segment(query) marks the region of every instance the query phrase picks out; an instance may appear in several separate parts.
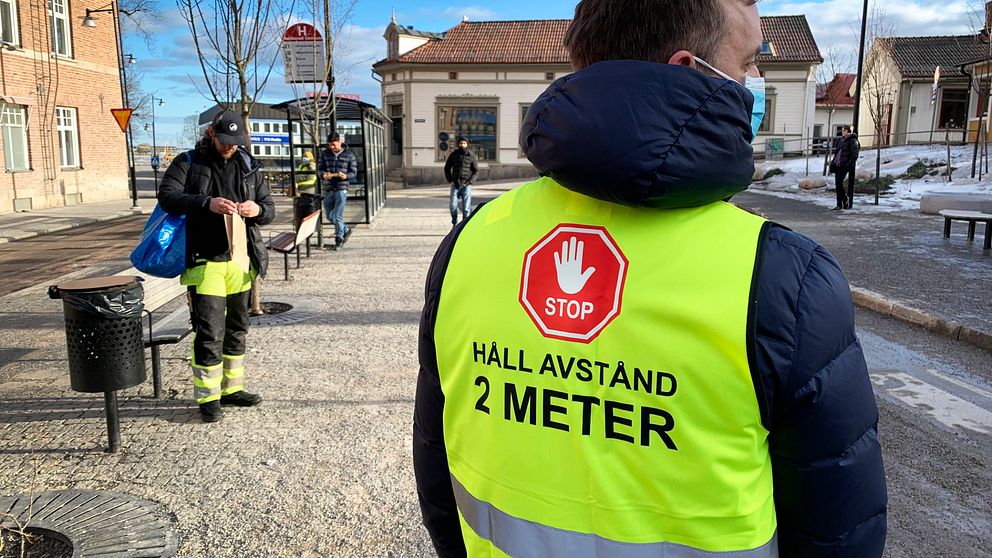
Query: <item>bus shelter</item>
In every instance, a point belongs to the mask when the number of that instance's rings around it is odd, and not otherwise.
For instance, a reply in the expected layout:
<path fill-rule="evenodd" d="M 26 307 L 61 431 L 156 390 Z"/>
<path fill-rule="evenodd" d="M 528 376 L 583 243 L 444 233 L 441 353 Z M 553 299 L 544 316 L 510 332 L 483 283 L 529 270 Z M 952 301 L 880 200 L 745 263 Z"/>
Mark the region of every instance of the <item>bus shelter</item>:
<path fill-rule="evenodd" d="M 311 150 L 317 160 L 326 145 L 317 143 L 326 138 L 331 129 L 336 129 L 350 149 L 355 153 L 358 165 L 357 179 L 350 185 L 345 211 L 345 219 L 348 224 L 369 224 L 386 204 L 386 144 L 385 129 L 390 119 L 374 105 L 350 98 L 338 97 L 334 117 L 329 115 L 329 103 L 326 97 L 319 100 L 309 97 L 295 99 L 272 105 L 271 109 L 285 112 L 290 131 L 294 129 L 294 122 L 299 123 L 300 134 L 290 134 L 290 166 L 292 175 L 289 184 L 291 194 L 296 197 L 297 173 L 304 174 L 298 170 L 299 159 L 296 155 L 296 149 Z M 307 127 L 319 130 L 313 134 L 317 139 L 312 143 L 300 141 L 311 136 L 302 132 Z M 314 115 L 319 109 L 324 120 L 315 126 Z M 316 194 L 321 196 L 320 181 L 318 176 Z"/>

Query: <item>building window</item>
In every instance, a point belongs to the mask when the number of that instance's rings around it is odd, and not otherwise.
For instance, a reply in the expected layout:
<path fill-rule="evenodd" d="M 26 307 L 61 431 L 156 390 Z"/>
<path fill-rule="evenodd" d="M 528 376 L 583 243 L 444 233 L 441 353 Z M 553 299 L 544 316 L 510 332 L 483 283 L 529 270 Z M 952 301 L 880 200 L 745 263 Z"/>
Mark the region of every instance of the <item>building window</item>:
<path fill-rule="evenodd" d="M 952 121 L 954 127 L 962 127 L 966 121 L 968 110 L 968 91 L 965 89 L 945 89 L 942 94 L 938 119 L 938 127 L 945 130 Z"/>
<path fill-rule="evenodd" d="M 2 110 L 0 110 L 0 127 L 2 127 L 2 135 L 6 170 L 10 171 L 29 170 L 26 118 L 27 111 L 24 105 L 2 104 Z"/>
<path fill-rule="evenodd" d="M 438 136 L 438 161 L 444 161 L 450 152 L 457 148 L 457 141 L 458 136 L 464 136 L 469 140 L 470 146 L 480 161 L 496 161 L 498 156 L 497 145 L 497 107 L 470 107 L 442 106 L 438 105 L 437 110 Z"/>
<path fill-rule="evenodd" d="M 773 97 L 767 97 L 765 100 L 765 114 L 763 119 L 759 128 L 759 133 L 773 133 L 774 127 L 774 108 L 775 106 Z"/>
<path fill-rule="evenodd" d="M 519 122 L 520 124 L 520 128 L 522 128 L 524 120 L 525 120 L 527 113 L 532 105 L 529 103 L 523 104 L 523 102 L 520 106 L 520 118 Z M 521 146 L 518 151 L 519 158 L 527 158 Z"/>
<path fill-rule="evenodd" d="M 61 164 L 61 168 L 76 168 L 80 167 L 79 149 L 79 140 L 76 113 L 76 108 L 70 108 L 56 107 L 55 112 L 60 146 Z"/>
<path fill-rule="evenodd" d="M 545 79 L 549 81 L 553 81 L 555 79 L 555 75 L 554 72 L 546 72 L 545 77 Z"/>
<path fill-rule="evenodd" d="M 55 54 L 71 58 L 72 54 L 68 0 L 49 0 L 48 5 L 49 11 L 51 15 L 51 36 L 52 50 Z"/>
<path fill-rule="evenodd" d="M 265 145 L 264 148 L 264 155 L 268 156 L 272 155 L 271 145 Z"/>
<path fill-rule="evenodd" d="M 774 47 L 770 41 L 763 41 L 761 47 L 760 54 L 768 56 L 775 56 L 775 51 Z"/>
<path fill-rule="evenodd" d="M 3 43 L 12 44 L 19 44 L 16 0 L 0 0 L 0 39 Z"/>
<path fill-rule="evenodd" d="M 449 79 L 452 80 L 457 80 L 458 78 L 458 73 L 456 72 L 449 72 Z"/>
<path fill-rule="evenodd" d="M 258 133 L 259 131 L 259 124 L 256 122 L 251 122 L 250 124 L 250 128 L 252 132 Z"/>

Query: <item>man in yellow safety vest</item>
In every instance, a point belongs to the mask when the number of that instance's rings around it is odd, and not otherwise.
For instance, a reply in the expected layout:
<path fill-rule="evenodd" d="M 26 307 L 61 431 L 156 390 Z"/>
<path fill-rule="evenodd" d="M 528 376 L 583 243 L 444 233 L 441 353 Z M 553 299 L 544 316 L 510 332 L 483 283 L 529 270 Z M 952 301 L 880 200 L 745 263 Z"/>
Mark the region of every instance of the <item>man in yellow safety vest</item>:
<path fill-rule="evenodd" d="M 419 339 L 420 364 L 413 432 L 414 465 L 423 519 L 439 556 L 625 557 L 879 557 L 885 543 L 887 495 L 877 430 L 878 413 L 862 350 L 855 333 L 849 286 L 833 255 L 810 239 L 730 205 L 726 200 L 748 187 L 754 170 L 752 144 L 765 111 L 764 84 L 756 65 L 763 43 L 756 0 L 581 0 L 564 40 L 576 72 L 554 82 L 531 106 L 520 129 L 520 146 L 542 176 L 481 206 L 444 239 L 429 271 Z"/>

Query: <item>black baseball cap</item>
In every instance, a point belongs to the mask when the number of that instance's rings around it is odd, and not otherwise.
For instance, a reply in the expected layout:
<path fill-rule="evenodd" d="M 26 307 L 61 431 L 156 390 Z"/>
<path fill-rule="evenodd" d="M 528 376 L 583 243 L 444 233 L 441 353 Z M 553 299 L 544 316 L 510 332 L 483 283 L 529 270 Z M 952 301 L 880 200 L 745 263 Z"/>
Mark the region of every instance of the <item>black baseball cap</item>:
<path fill-rule="evenodd" d="M 213 119 L 212 126 L 218 140 L 225 144 L 242 146 L 246 145 L 246 140 L 242 118 L 234 112 L 229 110 L 224 110 L 217 114 Z"/>

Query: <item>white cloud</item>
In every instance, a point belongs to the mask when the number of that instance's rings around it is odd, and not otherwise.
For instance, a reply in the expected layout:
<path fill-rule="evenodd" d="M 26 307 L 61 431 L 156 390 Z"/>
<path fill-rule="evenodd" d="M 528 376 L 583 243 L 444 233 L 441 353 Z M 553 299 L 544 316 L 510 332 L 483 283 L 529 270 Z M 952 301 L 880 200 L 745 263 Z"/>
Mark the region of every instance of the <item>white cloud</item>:
<path fill-rule="evenodd" d="M 447 8 L 442 11 L 443 15 L 449 18 L 456 18 L 460 20 L 466 16 L 471 20 L 482 21 L 496 19 L 498 13 L 487 8 L 479 6 L 456 6 Z"/>

